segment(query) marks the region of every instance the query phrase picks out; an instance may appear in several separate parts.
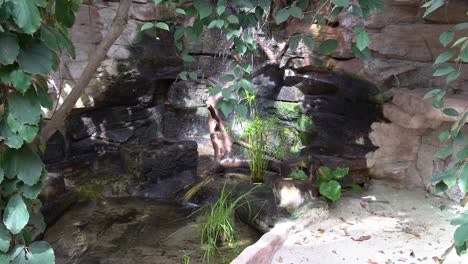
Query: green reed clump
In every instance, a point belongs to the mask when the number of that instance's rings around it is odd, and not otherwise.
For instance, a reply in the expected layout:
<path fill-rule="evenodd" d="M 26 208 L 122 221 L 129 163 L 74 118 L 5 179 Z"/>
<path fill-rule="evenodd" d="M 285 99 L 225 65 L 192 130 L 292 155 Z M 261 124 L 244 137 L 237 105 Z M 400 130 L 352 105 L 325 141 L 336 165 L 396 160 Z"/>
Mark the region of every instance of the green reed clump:
<path fill-rule="evenodd" d="M 236 249 L 236 234 L 234 214 L 236 209 L 249 203 L 247 197 L 253 192 L 255 188 L 234 199 L 232 193 L 234 188 L 228 190 L 225 183 L 220 194 L 220 196 L 216 202 L 205 205 L 200 210 L 204 211 L 204 222 L 201 228 L 201 244 L 205 251 L 204 256 L 204 261 L 209 262 L 211 257 L 218 253 L 220 246 L 224 245 Z"/>

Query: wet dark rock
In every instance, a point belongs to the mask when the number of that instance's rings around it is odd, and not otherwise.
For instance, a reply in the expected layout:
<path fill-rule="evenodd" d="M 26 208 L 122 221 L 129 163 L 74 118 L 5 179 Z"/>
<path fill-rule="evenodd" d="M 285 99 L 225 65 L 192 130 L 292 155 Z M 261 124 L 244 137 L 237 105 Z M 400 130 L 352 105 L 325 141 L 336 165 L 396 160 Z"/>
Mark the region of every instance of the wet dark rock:
<path fill-rule="evenodd" d="M 168 111 L 164 113 L 163 120 L 163 132 L 164 136 L 171 138 L 181 138 L 201 136 L 205 136 L 209 134 L 207 122 L 208 122 L 208 112 L 206 107 L 199 107 L 199 108 L 187 110 L 178 110 Z"/>
<path fill-rule="evenodd" d="M 139 76 L 135 76 L 132 74 L 128 73 L 126 74 L 122 74 L 118 79 L 114 80 L 111 84 L 105 91 L 94 99 L 96 107 L 110 106 L 141 105 L 151 105 L 153 99 L 153 95 L 155 88 L 155 82 L 145 78 Z"/>
<path fill-rule="evenodd" d="M 175 83 L 169 88 L 168 95 L 168 103 L 175 109 L 194 109 L 205 106 L 205 102 L 207 98 L 208 94 L 205 90 L 209 85 L 195 83 L 191 81 L 180 81 Z"/>
<path fill-rule="evenodd" d="M 263 98 L 273 100 L 277 99 L 283 85 L 283 70 L 279 68 L 279 67 L 275 65 L 267 66 L 267 69 L 261 74 L 257 76 L 252 80 L 256 90 L 258 98 Z"/>
<path fill-rule="evenodd" d="M 76 112 L 68 117 L 66 124 L 66 130 L 68 134 L 73 140 L 77 140 L 92 136 L 106 137 L 104 136 L 107 131 L 125 128 L 133 129 L 140 126 L 145 123 L 147 123 L 150 116 L 159 114 L 162 115 L 158 109 L 148 109 L 140 107 L 111 107 L 107 108 L 103 108 L 92 110 L 88 110 L 82 113 Z"/>
<path fill-rule="evenodd" d="M 44 154 L 42 154 L 42 160 L 47 163 L 47 162 L 51 162 L 60 160 L 66 157 L 66 153 L 65 140 L 63 135 L 59 132 L 57 131 L 47 142 L 46 146 L 46 150 Z"/>
<path fill-rule="evenodd" d="M 183 171 L 178 173 L 177 173 L 170 178 L 164 179 L 158 179 L 156 182 L 142 185 L 142 190 L 138 191 L 135 195 L 138 197 L 146 197 L 150 198 L 163 199 L 178 200 L 180 195 L 191 186 L 195 184 L 200 178 L 191 171 Z"/>
<path fill-rule="evenodd" d="M 194 175 L 196 175 L 198 154 L 196 141 L 183 140 L 179 141 L 175 140 L 159 139 L 147 143 L 135 142 L 122 145 L 120 149 L 120 156 L 126 171 L 141 182 L 158 183 L 164 180 L 172 178 L 185 171 L 191 172 Z"/>
<path fill-rule="evenodd" d="M 288 85 L 294 85 L 306 95 L 314 95 L 327 94 L 334 93 L 338 91 L 338 80 L 335 75 L 328 72 L 320 73 L 322 72 L 309 72 L 305 74 L 298 74 L 291 70 L 287 70 L 285 76 L 285 83 Z"/>

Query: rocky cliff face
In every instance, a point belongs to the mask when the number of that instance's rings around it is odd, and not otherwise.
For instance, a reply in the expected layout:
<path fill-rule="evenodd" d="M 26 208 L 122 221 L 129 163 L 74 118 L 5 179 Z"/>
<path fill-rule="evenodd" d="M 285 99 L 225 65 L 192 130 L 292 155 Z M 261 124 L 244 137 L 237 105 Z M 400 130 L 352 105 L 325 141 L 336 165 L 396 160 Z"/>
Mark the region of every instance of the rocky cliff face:
<path fill-rule="evenodd" d="M 444 78 L 432 78 L 432 62 L 443 49 L 438 40 L 439 34 L 458 23 L 467 21 L 468 2 L 462 0 L 454 1 L 423 20 L 420 0 L 385 0 L 386 11 L 364 22 L 342 15 L 333 27 L 318 27 L 314 25 L 292 24 L 275 32 L 280 37 L 292 31 L 310 32 L 320 39 L 334 38 L 340 41 L 339 49 L 328 57 L 321 57 L 301 45 L 282 69 L 272 68 L 254 80 L 259 94 L 263 115 L 275 114 L 288 126 L 293 127 L 299 115 L 309 115 L 319 127 L 318 133 L 309 130 L 310 142 L 304 151 L 338 159 L 348 165 L 370 170 L 375 176 L 394 181 L 405 186 L 418 187 L 429 186 L 428 180 L 432 171 L 425 168 L 433 164 L 427 154 L 432 147 L 430 138 L 446 120 L 436 120 L 430 116 L 418 117 L 417 111 L 407 112 L 390 99 L 402 91 L 438 87 L 444 83 Z M 58 135 L 49 142 L 48 160 L 60 159 L 67 155 L 78 155 L 118 149 L 120 144 L 136 139 L 148 139 L 160 136 L 198 139 L 199 146 L 208 146 L 207 112 L 205 106 L 205 78 L 222 75 L 227 69 L 220 33 L 214 30 L 207 31 L 195 46 L 196 61 L 190 64 L 184 63 L 177 55 L 170 32 L 161 31 L 140 33 L 139 28 L 143 23 L 169 17 L 167 10 L 154 7 L 151 1 L 135 0 L 127 28 L 110 50 L 106 59 L 67 122 L 64 138 Z M 72 31 L 72 38 L 77 48 L 77 61 L 64 58 L 60 74 L 65 85 L 60 97 L 65 96 L 85 66 L 94 49 L 106 33 L 118 5 L 115 1 L 89 0 L 82 5 L 76 24 Z M 372 57 L 369 61 L 361 61 L 352 55 L 353 28 L 358 25 L 365 27 L 370 33 Z M 184 70 L 197 71 L 200 80 L 196 82 L 175 81 L 179 72 Z M 463 77 L 450 88 L 460 94 L 466 94 L 468 71 L 462 66 Z"/>

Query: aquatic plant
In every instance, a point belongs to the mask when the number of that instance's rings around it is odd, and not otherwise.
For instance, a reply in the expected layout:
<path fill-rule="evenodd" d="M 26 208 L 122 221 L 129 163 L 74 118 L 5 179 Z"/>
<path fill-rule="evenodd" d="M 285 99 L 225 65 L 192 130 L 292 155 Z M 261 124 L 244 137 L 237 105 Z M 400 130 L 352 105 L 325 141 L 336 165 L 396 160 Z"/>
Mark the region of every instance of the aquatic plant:
<path fill-rule="evenodd" d="M 219 197 L 214 203 L 207 204 L 198 210 L 204 211 L 204 222 L 201 228 L 201 240 L 200 242 L 204 250 L 204 261 L 209 262 L 211 257 L 215 255 L 219 250 L 220 245 L 224 245 L 236 250 L 236 235 L 234 213 L 236 209 L 242 206 L 249 205 L 248 196 L 252 194 L 256 188 L 256 187 L 234 199 L 233 194 L 234 187 L 228 190 L 227 184 L 224 184 Z"/>

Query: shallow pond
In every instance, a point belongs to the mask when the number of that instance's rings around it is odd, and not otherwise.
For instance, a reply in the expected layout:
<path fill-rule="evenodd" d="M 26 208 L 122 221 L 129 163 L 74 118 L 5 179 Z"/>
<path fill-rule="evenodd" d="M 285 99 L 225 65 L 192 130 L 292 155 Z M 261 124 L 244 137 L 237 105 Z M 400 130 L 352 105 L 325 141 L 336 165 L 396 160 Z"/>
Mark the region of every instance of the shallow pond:
<path fill-rule="evenodd" d="M 190 216 L 195 210 L 188 208 L 184 208 L 178 205 L 159 201 L 129 197 L 123 198 L 109 198 L 80 202 L 74 206 L 53 225 L 46 231 L 45 239 L 53 245 L 56 255 L 56 263 L 61 264 L 105 264 L 109 263 L 118 264 L 134 263 L 145 264 L 162 264 L 183 263 L 184 255 L 189 255 L 190 264 L 203 262 L 203 252 L 200 248 L 201 217 L 194 215 Z M 238 249 L 223 248 L 219 256 L 214 257 L 210 263 L 229 263 L 242 249 L 258 240 L 261 235 L 239 221 L 237 226 L 239 236 L 237 239 Z"/>

